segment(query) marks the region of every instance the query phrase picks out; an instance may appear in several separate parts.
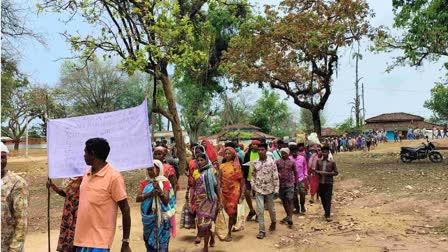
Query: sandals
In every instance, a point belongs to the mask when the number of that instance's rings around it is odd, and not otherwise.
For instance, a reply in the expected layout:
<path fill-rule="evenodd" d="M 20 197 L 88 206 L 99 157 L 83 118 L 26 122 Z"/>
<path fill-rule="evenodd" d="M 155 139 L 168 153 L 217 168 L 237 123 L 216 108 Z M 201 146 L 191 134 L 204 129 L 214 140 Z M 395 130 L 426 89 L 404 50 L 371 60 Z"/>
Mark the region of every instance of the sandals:
<path fill-rule="evenodd" d="M 257 236 L 255 237 L 258 239 L 262 239 L 266 237 L 264 236 L 266 236 L 264 232 L 259 232 Z"/>
<path fill-rule="evenodd" d="M 231 242 L 233 240 L 231 236 L 226 236 L 223 241 L 227 242 Z"/>
<path fill-rule="evenodd" d="M 276 224 L 277 223 L 273 222 L 270 224 L 269 231 L 275 231 L 276 229 Z"/>
<path fill-rule="evenodd" d="M 256 216 L 256 212 L 254 211 L 250 211 L 246 219 L 246 221 L 251 221 L 254 216 Z"/>

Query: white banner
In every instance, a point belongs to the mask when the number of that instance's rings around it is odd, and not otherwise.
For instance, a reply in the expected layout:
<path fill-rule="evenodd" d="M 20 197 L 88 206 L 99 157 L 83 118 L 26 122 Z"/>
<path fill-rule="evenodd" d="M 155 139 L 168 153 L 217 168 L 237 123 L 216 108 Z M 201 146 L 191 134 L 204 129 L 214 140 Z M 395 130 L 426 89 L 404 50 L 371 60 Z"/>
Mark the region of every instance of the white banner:
<path fill-rule="evenodd" d="M 84 160 L 84 153 L 85 143 L 88 139 L 98 137 L 106 139 L 109 144 L 111 149 L 107 161 L 116 169 L 120 171 L 125 171 L 150 167 L 153 163 L 151 140 L 151 134 L 148 117 L 147 104 L 146 98 L 143 103 L 136 107 L 112 112 L 76 117 L 49 120 L 47 128 L 48 160 L 48 176 L 51 178 L 65 178 L 69 177 L 82 176 L 88 168 Z"/>

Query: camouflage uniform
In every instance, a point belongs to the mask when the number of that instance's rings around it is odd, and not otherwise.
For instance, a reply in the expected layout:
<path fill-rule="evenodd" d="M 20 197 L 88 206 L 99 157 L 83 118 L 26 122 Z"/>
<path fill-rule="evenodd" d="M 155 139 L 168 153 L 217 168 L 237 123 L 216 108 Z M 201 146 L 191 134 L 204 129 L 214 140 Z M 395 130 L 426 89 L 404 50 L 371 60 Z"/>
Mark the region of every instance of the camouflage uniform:
<path fill-rule="evenodd" d="M 27 213 L 29 193 L 27 184 L 24 179 L 8 170 L 1 180 L 1 252 L 20 252 L 24 250 L 24 244 L 27 227 L 27 219 L 28 213 Z"/>

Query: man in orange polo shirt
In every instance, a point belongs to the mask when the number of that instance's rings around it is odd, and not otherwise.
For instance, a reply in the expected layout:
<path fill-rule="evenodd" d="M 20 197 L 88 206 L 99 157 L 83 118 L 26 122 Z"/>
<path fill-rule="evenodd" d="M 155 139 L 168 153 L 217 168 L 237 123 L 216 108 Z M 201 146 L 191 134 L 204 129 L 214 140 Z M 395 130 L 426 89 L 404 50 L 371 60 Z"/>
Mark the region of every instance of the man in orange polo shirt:
<path fill-rule="evenodd" d="M 84 175 L 80 188 L 80 196 L 75 233 L 74 244 L 77 248 L 76 252 L 97 252 L 110 251 L 115 233 L 118 208 L 119 207 L 122 213 L 123 237 L 121 251 L 130 252 L 129 239 L 131 222 L 130 213 L 130 208 L 128 204 L 125 184 L 122 175 L 106 162 L 110 149 L 108 142 L 102 138 L 92 138 L 87 141 L 84 151 L 84 157 L 86 164 L 91 166 Z"/>

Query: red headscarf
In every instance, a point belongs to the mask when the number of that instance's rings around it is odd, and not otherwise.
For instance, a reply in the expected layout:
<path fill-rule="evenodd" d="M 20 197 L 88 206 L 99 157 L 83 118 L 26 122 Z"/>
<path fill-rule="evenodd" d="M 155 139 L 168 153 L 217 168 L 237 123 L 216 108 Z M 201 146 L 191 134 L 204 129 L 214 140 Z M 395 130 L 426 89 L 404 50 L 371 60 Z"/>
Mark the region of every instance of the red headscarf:
<path fill-rule="evenodd" d="M 208 157 L 212 164 L 213 163 L 219 161 L 215 150 L 212 144 L 206 139 L 205 138 L 202 142 L 205 148 L 206 153 Z"/>
<path fill-rule="evenodd" d="M 259 145 L 262 143 L 258 140 L 252 140 L 251 143 L 253 145 Z"/>
<path fill-rule="evenodd" d="M 230 147 L 226 147 L 225 150 L 226 151 L 232 152 L 231 153 L 233 157 L 234 158 L 233 163 L 234 168 L 241 168 L 241 167 L 240 163 L 239 158 L 234 148 Z"/>

